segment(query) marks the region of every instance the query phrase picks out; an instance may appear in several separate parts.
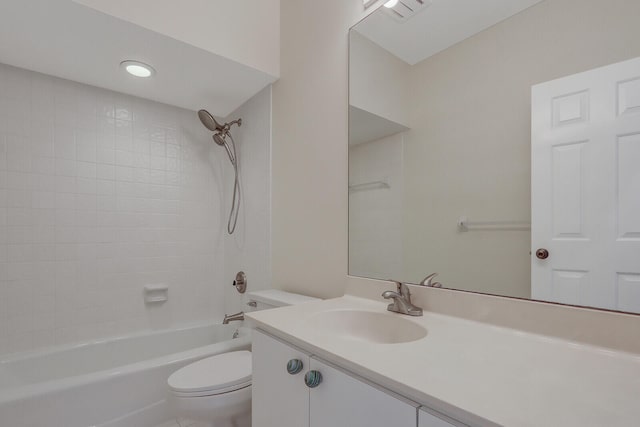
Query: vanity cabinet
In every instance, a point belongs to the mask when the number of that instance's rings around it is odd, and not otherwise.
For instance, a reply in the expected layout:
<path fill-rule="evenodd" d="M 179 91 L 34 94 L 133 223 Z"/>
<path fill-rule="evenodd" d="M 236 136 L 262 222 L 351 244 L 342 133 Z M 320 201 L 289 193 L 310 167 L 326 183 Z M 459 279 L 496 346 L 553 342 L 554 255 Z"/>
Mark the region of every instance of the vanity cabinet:
<path fill-rule="evenodd" d="M 310 390 L 310 427 L 391 427 L 416 427 L 417 405 L 389 394 L 374 386 L 353 377 L 312 357 L 310 364 L 311 370 L 322 373 L 323 382 L 318 386 Z"/>
<path fill-rule="evenodd" d="M 417 427 L 417 405 L 358 379 L 334 367 L 259 331 L 254 331 L 252 347 L 253 357 L 253 370 L 252 427 Z M 315 379 L 312 374 L 305 379 L 305 375 L 310 372 L 320 373 L 322 379 L 317 386 L 313 380 L 320 377 L 316 374 Z"/>
<path fill-rule="evenodd" d="M 449 419 L 446 417 L 440 415 L 436 415 L 430 411 L 424 408 L 420 408 L 418 416 L 418 427 L 466 427 L 465 425 Z"/>
<path fill-rule="evenodd" d="M 269 336 L 254 329 L 252 336 L 252 427 L 303 427 L 309 425 L 309 390 L 304 382 L 305 372 L 308 368 L 310 359 L 308 355 Z M 302 364 L 302 370 L 296 374 L 288 374 L 288 361 L 299 360 Z"/>

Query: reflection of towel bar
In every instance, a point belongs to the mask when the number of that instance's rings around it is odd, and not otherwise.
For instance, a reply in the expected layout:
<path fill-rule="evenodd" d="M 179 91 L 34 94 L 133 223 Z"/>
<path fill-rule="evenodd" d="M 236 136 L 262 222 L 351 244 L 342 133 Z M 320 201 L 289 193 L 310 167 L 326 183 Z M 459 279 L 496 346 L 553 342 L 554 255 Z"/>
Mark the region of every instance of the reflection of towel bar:
<path fill-rule="evenodd" d="M 472 222 L 468 220 L 468 218 L 463 216 L 458 219 L 458 229 L 460 232 L 477 231 L 524 231 L 531 230 L 531 224 L 526 222 L 518 221 L 478 221 Z"/>
<path fill-rule="evenodd" d="M 359 184 L 351 185 L 349 187 L 349 191 L 361 191 L 379 189 L 389 189 L 390 187 L 389 183 L 385 181 L 375 181 L 369 182 Z"/>

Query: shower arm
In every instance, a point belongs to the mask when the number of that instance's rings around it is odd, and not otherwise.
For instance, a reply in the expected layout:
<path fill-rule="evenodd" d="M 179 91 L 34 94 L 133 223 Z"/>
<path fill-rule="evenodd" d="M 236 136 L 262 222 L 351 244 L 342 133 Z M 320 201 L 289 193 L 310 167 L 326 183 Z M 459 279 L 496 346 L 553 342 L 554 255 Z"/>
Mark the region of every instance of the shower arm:
<path fill-rule="evenodd" d="M 240 118 L 224 124 L 223 127 L 223 131 L 224 133 L 228 133 L 233 125 L 242 126 L 242 119 Z"/>

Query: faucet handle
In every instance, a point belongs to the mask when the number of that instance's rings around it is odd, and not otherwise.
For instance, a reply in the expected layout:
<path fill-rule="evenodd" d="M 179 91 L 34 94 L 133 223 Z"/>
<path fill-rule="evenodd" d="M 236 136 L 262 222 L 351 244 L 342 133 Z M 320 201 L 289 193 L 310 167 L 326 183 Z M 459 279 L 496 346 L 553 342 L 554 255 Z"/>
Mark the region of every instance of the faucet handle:
<path fill-rule="evenodd" d="M 401 295 L 402 297 L 410 299 L 411 292 L 409 286 L 405 283 L 400 281 L 392 280 L 394 279 L 389 279 L 389 281 L 395 284 L 396 284 L 397 289 L 397 293 Z"/>
<path fill-rule="evenodd" d="M 443 285 L 438 282 L 435 283 L 433 282 L 434 278 L 439 274 L 437 273 L 433 273 L 424 278 L 419 284 L 422 286 L 431 287 L 443 287 L 441 286 Z"/>
<path fill-rule="evenodd" d="M 394 279 L 387 279 L 387 281 L 394 283 L 396 286 L 398 294 L 399 293 L 401 292 L 403 284 L 401 281 L 398 281 Z"/>

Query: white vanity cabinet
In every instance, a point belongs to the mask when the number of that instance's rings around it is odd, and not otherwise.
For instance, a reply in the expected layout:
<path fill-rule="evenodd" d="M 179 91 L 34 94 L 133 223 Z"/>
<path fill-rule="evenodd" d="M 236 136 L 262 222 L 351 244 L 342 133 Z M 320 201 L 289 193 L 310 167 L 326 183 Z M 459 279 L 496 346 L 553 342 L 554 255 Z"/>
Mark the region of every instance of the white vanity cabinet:
<path fill-rule="evenodd" d="M 456 422 L 445 417 L 440 415 L 436 415 L 430 411 L 429 411 L 424 408 L 419 409 L 418 422 L 418 427 L 465 427 L 465 425 Z"/>
<path fill-rule="evenodd" d="M 253 357 L 253 370 L 252 427 L 417 427 L 417 405 L 393 395 L 337 369 L 259 331 L 254 331 L 252 347 Z M 311 371 L 318 371 L 323 379 L 317 387 L 308 387 L 305 382 L 305 374 Z M 302 361 L 302 368 L 299 372 L 290 374 L 287 365 L 290 360 Z"/>
<path fill-rule="evenodd" d="M 318 386 L 310 390 L 310 427 L 416 427 L 417 405 L 389 394 L 374 386 L 353 377 L 316 359 L 311 358 L 310 369 L 322 373 L 323 382 Z"/>
<path fill-rule="evenodd" d="M 309 390 L 305 384 L 304 379 L 305 373 L 308 369 L 310 359 L 308 355 L 273 338 L 254 329 L 252 336 L 252 427 L 304 427 L 309 425 Z M 302 364 L 302 370 L 296 374 L 288 374 L 287 365 L 290 360 L 299 360 Z"/>

